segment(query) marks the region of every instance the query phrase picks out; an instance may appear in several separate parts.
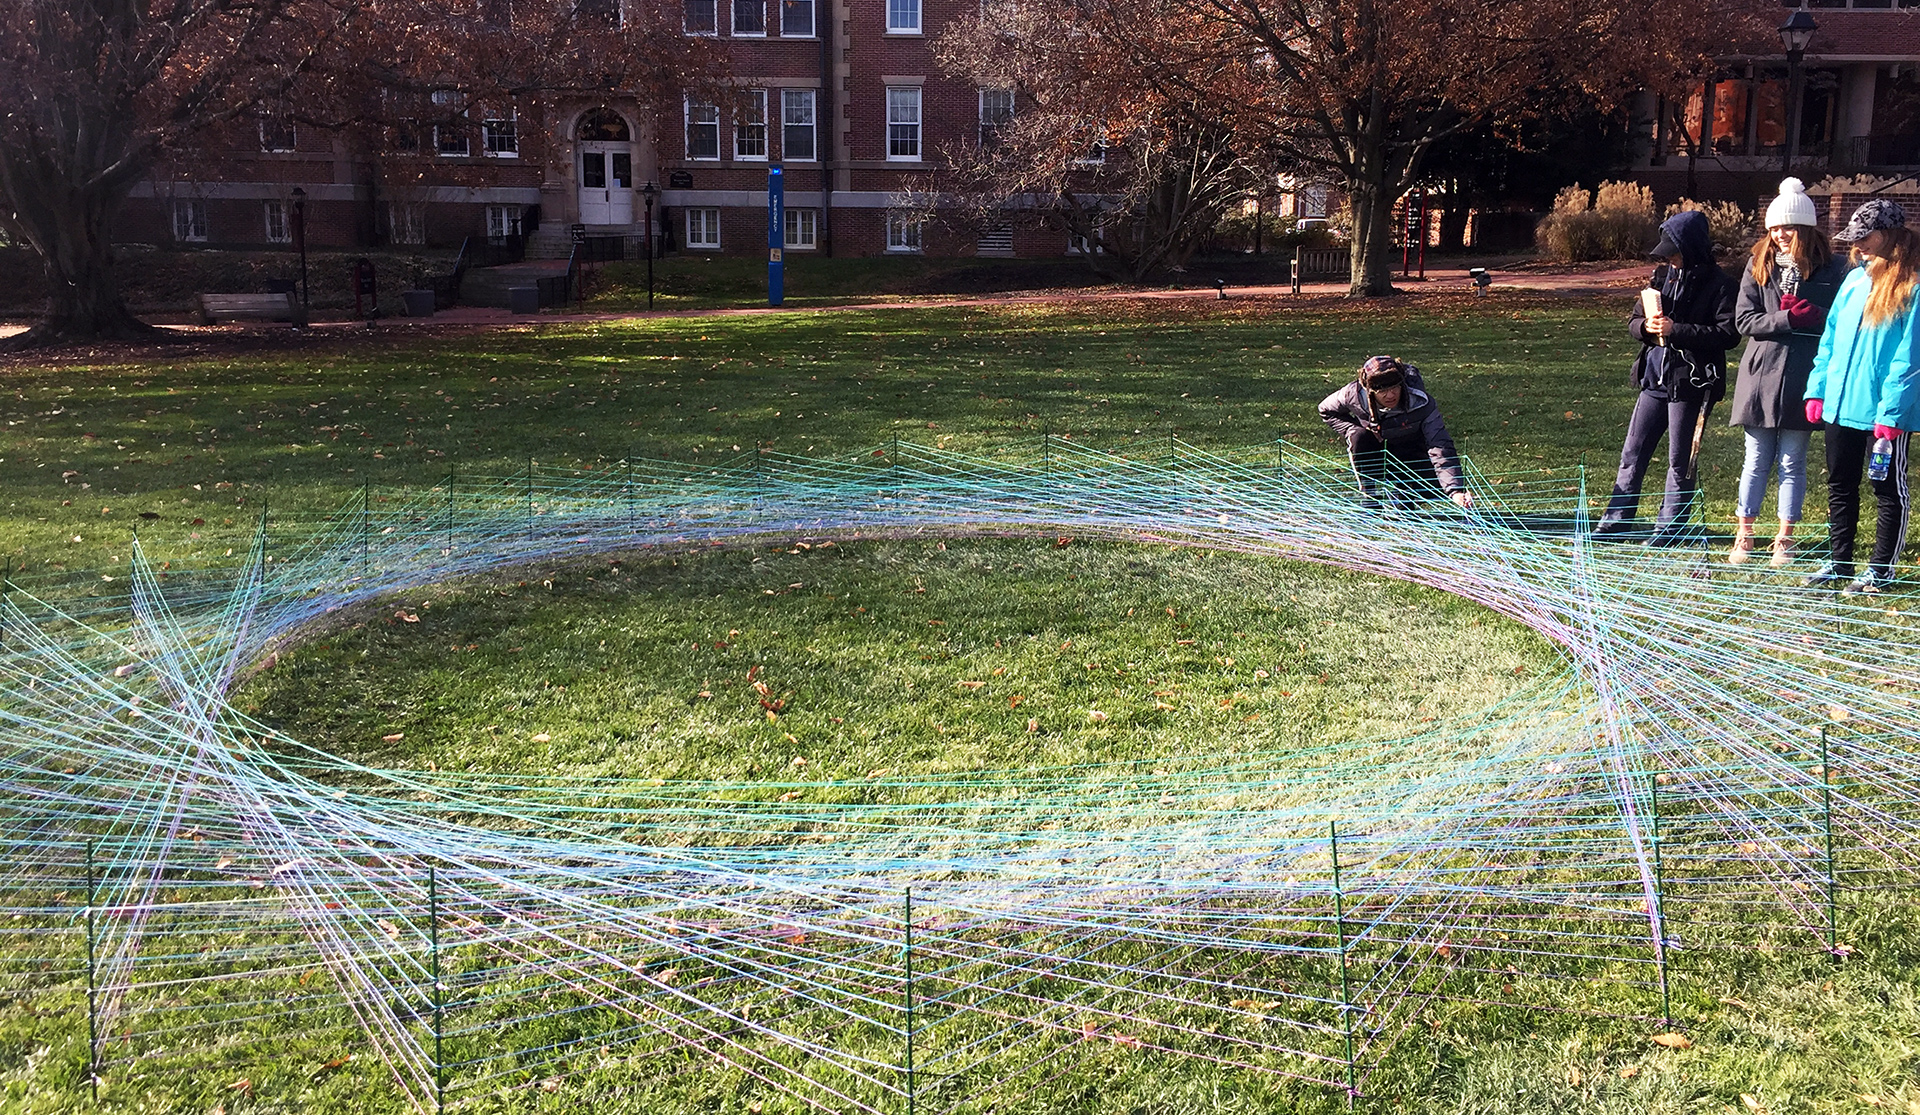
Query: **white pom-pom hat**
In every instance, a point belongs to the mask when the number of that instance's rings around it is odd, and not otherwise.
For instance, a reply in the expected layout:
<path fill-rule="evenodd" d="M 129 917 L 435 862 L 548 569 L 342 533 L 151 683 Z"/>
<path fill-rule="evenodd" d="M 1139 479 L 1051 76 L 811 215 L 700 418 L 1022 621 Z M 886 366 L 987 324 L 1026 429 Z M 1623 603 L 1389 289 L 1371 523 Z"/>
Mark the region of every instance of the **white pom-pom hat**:
<path fill-rule="evenodd" d="M 1765 217 L 1766 228 L 1797 225 L 1806 226 L 1818 226 L 1818 219 L 1813 202 L 1807 194 L 1804 183 L 1796 177 L 1788 177 L 1781 181 L 1778 195 L 1768 206 Z"/>

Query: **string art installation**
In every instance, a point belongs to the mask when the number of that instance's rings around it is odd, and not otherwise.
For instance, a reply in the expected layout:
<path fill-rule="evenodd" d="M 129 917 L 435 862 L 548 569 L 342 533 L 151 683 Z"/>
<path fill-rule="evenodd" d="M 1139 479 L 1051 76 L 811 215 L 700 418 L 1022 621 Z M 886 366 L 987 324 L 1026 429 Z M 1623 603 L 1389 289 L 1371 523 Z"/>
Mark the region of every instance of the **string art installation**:
<path fill-rule="evenodd" d="M 1096 1058 L 1195 1068 L 1250 1086 L 1299 1079 L 1356 1095 L 1449 1003 L 1622 1014 L 1657 1030 L 1684 1026 L 1689 958 L 1762 940 L 1845 957 L 1851 920 L 1891 906 L 1915 879 L 1920 681 L 1908 598 L 1841 598 L 1765 572 L 1714 570 L 1702 551 L 1601 547 L 1589 535 L 1580 473 L 1470 474 L 1479 503 L 1464 513 L 1441 501 L 1362 503 L 1346 463 L 1278 445 L 1215 453 L 1174 441 L 1101 453 L 1049 437 L 1034 455 L 990 461 L 902 443 L 831 461 L 755 452 L 718 467 L 631 460 L 591 472 L 536 471 L 363 495 L 323 524 L 263 524 L 243 562 L 159 569 L 136 544 L 130 567 L 66 579 L 12 580 L 0 613 L 0 817 L 9 849 L 0 883 L 0 1011 L 59 1011 L 85 1061 L 75 1086 L 243 1062 L 286 1031 L 349 1015 L 408 1102 L 425 1111 L 546 1085 L 613 1055 L 656 1078 L 729 1071 L 784 1105 L 839 1112 L 976 1111 L 1042 1087 Z M 817 784 L 630 781 L 373 769 L 282 736 L 229 703 L 245 670 L 335 612 L 399 591 L 525 563 L 631 551 L 671 554 L 756 540 L 1061 534 L 1261 555 L 1376 572 L 1457 594 L 1540 632 L 1560 648 L 1564 667 L 1488 710 L 1396 739 L 1310 746 L 1250 757 Z"/>

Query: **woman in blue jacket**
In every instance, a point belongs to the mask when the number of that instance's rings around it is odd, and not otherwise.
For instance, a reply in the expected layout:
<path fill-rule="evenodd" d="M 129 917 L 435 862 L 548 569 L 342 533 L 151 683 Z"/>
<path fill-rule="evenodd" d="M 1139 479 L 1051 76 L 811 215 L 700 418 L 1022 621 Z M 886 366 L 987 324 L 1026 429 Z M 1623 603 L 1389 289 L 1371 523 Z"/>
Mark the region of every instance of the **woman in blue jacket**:
<path fill-rule="evenodd" d="M 1920 256 L 1920 235 L 1906 226 L 1906 213 L 1892 201 L 1877 199 L 1861 205 L 1834 240 L 1850 244 L 1858 265 L 1844 280 L 1829 313 L 1806 390 L 1806 418 L 1816 424 L 1824 421 L 1829 491 L 1830 557 L 1805 583 L 1816 588 L 1843 584 L 1846 595 L 1878 593 L 1887 587 L 1906 534 L 1910 503 L 1907 475 L 1909 433 L 1920 427 L 1920 369 L 1916 369 L 1914 293 Z M 1875 539 L 1868 567 L 1855 577 L 1854 548 L 1859 513 L 1861 473 L 1874 444 L 1882 438 L 1891 443 L 1891 462 L 1885 478 L 1871 480 L 1879 509 Z"/>

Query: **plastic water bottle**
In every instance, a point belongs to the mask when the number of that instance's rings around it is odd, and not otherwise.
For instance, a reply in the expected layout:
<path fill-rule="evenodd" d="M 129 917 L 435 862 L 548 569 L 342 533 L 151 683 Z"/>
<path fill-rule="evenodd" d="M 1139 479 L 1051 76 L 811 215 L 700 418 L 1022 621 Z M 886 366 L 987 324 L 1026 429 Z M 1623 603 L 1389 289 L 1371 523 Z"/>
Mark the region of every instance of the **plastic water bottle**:
<path fill-rule="evenodd" d="M 1885 437 L 1876 439 L 1872 447 L 1868 468 L 1869 480 L 1882 481 L 1888 478 L 1893 456 L 1893 441 Z"/>

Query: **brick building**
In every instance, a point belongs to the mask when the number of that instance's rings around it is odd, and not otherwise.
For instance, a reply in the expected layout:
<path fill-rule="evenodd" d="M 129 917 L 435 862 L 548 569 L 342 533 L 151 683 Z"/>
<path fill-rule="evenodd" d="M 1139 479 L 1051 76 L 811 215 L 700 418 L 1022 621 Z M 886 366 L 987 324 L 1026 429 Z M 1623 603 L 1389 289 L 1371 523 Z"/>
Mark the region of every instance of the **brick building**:
<path fill-rule="evenodd" d="M 1791 171 L 1811 185 L 1813 194 L 1835 198 L 1825 215 L 1835 229 L 1859 198 L 1874 190 L 1914 195 L 1913 175 L 1920 174 L 1920 0 L 1793 0 L 1780 8 L 1782 22 L 1802 10 L 1818 24 L 1804 54 L 1799 133 L 1791 158 Z M 1688 194 L 1701 199 L 1727 198 L 1749 205 L 1770 198 L 1787 169 L 1790 77 L 1784 45 L 1774 54 L 1724 57 L 1715 80 L 1703 83 L 1680 103 L 1644 95 L 1634 109 L 1642 142 L 1633 177 L 1652 187 L 1663 202 Z"/>
<path fill-rule="evenodd" d="M 258 247 L 288 242 L 295 197 L 303 203 L 308 243 L 313 246 L 458 245 L 468 237 L 527 235 L 530 255 L 564 255 L 575 223 L 594 234 L 646 239 L 646 185 L 654 185 L 655 235 L 662 251 L 758 254 L 766 249 L 768 170 L 784 168 L 787 251 L 871 257 L 891 253 L 1060 255 L 1069 249 L 1064 231 L 945 228 L 918 203 L 951 145 L 977 143 L 982 129 L 1012 111 L 1011 94 L 976 87 L 939 71 L 932 44 L 945 22 L 975 8 L 976 0 L 684 0 L 685 33 L 722 39 L 730 52 L 732 89 L 727 97 L 696 98 L 659 113 L 632 100 L 564 98 L 508 105 L 466 105 L 451 91 L 436 94 L 420 115 L 441 124 L 321 132 L 265 118 L 207 137 L 199 156 L 163 167 L 135 191 L 120 235 L 130 241 Z"/>

